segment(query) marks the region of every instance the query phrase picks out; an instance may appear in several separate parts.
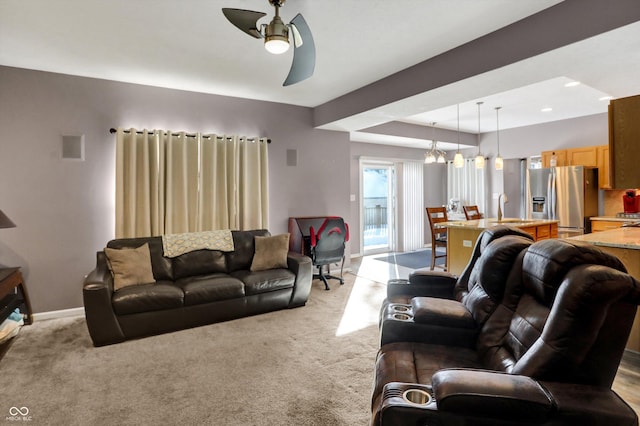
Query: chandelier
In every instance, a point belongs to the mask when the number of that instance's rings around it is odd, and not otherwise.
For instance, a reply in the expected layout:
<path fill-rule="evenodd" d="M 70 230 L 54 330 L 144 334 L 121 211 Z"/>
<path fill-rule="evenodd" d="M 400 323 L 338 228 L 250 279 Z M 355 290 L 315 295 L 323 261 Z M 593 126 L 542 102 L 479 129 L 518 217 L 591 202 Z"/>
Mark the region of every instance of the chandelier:
<path fill-rule="evenodd" d="M 434 135 L 435 133 L 435 128 L 436 122 L 432 122 L 432 137 L 431 148 L 426 152 L 425 157 L 424 164 L 442 163 L 441 164 L 446 162 L 446 153 L 442 150 L 437 147 L 437 142 Z"/>

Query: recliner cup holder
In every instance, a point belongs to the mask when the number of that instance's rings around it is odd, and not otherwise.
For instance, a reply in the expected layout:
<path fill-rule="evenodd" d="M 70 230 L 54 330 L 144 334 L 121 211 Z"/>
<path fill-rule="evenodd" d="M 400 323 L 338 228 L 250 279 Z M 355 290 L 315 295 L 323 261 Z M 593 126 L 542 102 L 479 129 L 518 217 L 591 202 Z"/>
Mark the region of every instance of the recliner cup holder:
<path fill-rule="evenodd" d="M 392 305 L 392 309 L 394 312 L 405 313 L 410 311 L 410 307 L 407 305 Z"/>
<path fill-rule="evenodd" d="M 394 319 L 402 321 L 408 321 L 412 319 L 412 316 L 404 313 L 394 313 L 392 316 Z"/>
<path fill-rule="evenodd" d="M 426 405 L 430 403 L 432 399 L 431 395 L 427 392 L 421 389 L 409 389 L 404 391 L 402 395 L 403 399 L 408 402 L 413 404 L 420 405 Z"/>

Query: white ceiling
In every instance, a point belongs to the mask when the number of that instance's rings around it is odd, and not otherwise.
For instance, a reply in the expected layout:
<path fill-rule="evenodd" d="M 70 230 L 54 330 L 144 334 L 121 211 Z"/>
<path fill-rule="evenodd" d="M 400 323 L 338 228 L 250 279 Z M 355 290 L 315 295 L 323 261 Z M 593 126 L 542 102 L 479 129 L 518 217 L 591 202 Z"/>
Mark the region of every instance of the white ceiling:
<path fill-rule="evenodd" d="M 293 86 L 281 87 L 290 67 L 292 52 L 277 56 L 266 53 L 261 42 L 241 32 L 224 18 L 220 8 L 227 7 L 263 11 L 269 15 L 261 23 L 271 18 L 273 10 L 266 0 L 0 0 L 0 64 L 10 66 L 185 90 L 316 107 L 559 3 L 561 0 L 288 0 L 280 12 L 286 23 L 299 12 L 303 14 L 313 33 L 318 53 L 314 77 Z M 516 127 L 605 112 L 608 102 L 597 100 L 603 96 L 621 97 L 640 92 L 640 24 L 636 23 L 486 73 L 346 117 L 323 127 L 352 132 L 352 139 L 358 140 L 359 130 L 391 120 L 422 125 L 435 121 L 438 127 L 456 129 L 456 104 L 460 104 L 460 126 L 463 131 L 477 133 L 477 100 L 483 101 L 481 132 L 496 130 L 494 106 L 501 106 L 500 128 Z M 565 88 L 563 84 L 574 79 L 582 82 L 578 87 Z M 399 137 L 395 143 L 411 146 L 411 142 Z M 553 112 L 541 113 L 540 108 L 551 105 Z"/>

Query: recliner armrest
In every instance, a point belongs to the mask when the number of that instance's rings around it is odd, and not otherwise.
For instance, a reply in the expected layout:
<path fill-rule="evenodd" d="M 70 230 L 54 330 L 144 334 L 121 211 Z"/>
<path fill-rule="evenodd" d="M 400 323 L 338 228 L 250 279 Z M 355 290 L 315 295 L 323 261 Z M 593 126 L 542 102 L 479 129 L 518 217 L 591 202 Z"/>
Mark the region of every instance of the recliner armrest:
<path fill-rule="evenodd" d="M 428 269 L 420 269 L 410 273 L 408 281 L 404 280 L 398 280 L 388 283 L 387 288 L 387 297 L 390 298 L 394 296 L 419 296 L 452 299 L 455 285 L 457 281 L 457 277 L 452 274 L 440 271 L 431 271 Z"/>
<path fill-rule="evenodd" d="M 466 369 L 445 369 L 435 373 L 432 378 L 432 387 L 439 411 L 456 413 L 466 416 L 495 418 L 500 419 L 527 419 L 531 421 L 543 421 L 549 418 L 556 409 L 553 399 L 546 389 L 537 381 L 530 377 L 490 371 Z"/>
<path fill-rule="evenodd" d="M 430 297 L 415 297 L 411 299 L 413 319 L 416 323 L 423 324 L 421 323 L 456 328 L 461 328 L 476 329 L 477 325 L 470 311 L 461 303 L 454 300 L 441 299 Z"/>

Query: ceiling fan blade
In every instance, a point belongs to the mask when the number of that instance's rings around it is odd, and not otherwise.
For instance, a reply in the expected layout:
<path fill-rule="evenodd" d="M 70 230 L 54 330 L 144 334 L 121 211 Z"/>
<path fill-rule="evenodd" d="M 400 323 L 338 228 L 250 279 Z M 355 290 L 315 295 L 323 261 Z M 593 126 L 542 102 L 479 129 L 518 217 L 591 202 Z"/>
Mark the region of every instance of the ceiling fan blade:
<path fill-rule="evenodd" d="M 266 13 L 254 11 L 228 8 L 223 8 L 222 11 L 225 16 L 231 23 L 244 32 L 255 38 L 264 38 L 257 26 L 257 21 L 266 15 Z"/>
<path fill-rule="evenodd" d="M 305 20 L 301 14 L 297 14 L 290 23 L 292 30 L 294 45 L 294 55 L 292 65 L 289 73 L 283 85 L 286 86 L 300 82 L 312 76 L 315 68 L 315 56 L 316 58 L 315 44 L 310 30 Z"/>

